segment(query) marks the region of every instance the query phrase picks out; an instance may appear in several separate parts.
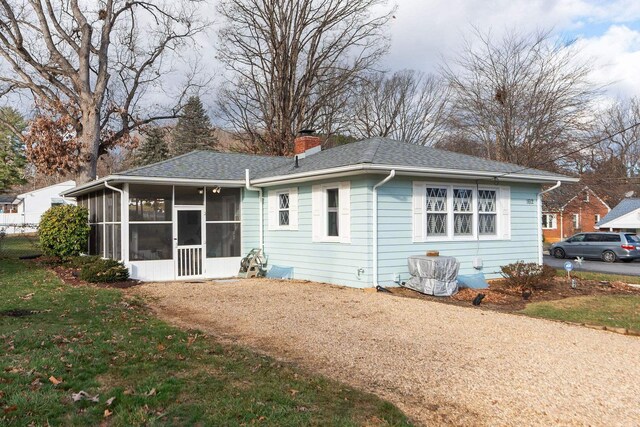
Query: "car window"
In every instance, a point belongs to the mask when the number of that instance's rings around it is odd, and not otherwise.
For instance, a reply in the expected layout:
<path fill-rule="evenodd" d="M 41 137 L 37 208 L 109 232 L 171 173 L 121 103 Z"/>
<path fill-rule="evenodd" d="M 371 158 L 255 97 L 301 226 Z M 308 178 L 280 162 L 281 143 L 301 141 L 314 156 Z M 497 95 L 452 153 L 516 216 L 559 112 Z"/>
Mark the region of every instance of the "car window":
<path fill-rule="evenodd" d="M 626 239 L 628 242 L 639 243 L 640 243 L 640 239 L 637 235 L 629 234 L 625 234 Z"/>
<path fill-rule="evenodd" d="M 585 235 L 583 234 L 578 234 L 574 236 L 573 236 L 566 241 L 570 243 L 580 242 L 584 241 L 585 237 Z"/>
<path fill-rule="evenodd" d="M 597 242 L 601 241 L 601 236 L 597 234 L 593 233 L 589 233 L 585 235 L 584 240 L 586 242 Z"/>
<path fill-rule="evenodd" d="M 620 242 L 621 240 L 620 235 L 616 234 L 603 234 L 602 237 L 602 241 L 607 242 Z"/>

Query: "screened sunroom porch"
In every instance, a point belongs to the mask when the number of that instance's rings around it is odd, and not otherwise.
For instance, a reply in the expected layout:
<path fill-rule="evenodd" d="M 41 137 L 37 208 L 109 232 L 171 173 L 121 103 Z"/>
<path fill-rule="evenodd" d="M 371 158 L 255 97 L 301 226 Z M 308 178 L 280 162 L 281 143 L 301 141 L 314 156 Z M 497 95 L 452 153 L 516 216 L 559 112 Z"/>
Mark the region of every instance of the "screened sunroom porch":
<path fill-rule="evenodd" d="M 89 211 L 90 234 L 87 253 L 123 261 L 130 271 L 130 277 L 141 280 L 168 280 L 229 277 L 237 274 L 242 254 L 242 223 L 241 218 L 242 188 L 227 187 L 140 183 L 136 182 L 106 185 L 76 196 L 78 205 L 86 207 Z"/>

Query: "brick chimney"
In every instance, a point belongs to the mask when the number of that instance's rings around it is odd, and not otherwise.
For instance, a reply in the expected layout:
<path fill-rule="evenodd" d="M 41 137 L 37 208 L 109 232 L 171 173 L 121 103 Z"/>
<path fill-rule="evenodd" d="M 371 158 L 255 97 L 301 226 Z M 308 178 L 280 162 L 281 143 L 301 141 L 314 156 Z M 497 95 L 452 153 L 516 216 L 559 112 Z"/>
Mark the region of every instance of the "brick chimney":
<path fill-rule="evenodd" d="M 313 135 L 313 130 L 303 130 L 299 132 L 299 134 L 294 141 L 294 155 L 301 159 L 321 151 L 321 138 Z"/>

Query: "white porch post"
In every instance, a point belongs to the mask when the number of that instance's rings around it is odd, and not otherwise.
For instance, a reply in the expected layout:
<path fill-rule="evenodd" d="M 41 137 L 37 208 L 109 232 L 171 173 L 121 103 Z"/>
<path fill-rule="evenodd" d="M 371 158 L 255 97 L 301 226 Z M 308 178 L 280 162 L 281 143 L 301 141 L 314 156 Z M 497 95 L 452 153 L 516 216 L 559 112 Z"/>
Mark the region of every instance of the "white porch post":
<path fill-rule="evenodd" d="M 125 183 L 123 186 L 123 191 L 121 199 L 121 256 L 124 263 L 127 264 L 129 261 L 129 208 L 128 210 L 129 202 L 129 184 Z"/>

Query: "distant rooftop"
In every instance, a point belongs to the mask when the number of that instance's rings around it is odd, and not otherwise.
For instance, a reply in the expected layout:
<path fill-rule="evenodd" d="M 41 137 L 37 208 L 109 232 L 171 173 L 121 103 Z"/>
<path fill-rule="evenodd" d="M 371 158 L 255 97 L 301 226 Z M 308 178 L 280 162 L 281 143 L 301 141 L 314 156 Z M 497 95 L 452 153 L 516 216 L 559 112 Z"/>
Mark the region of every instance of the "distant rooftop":
<path fill-rule="evenodd" d="M 640 209 L 640 198 L 625 198 L 617 205 L 595 225 L 600 226 L 606 224 L 625 215 L 634 211 Z"/>

